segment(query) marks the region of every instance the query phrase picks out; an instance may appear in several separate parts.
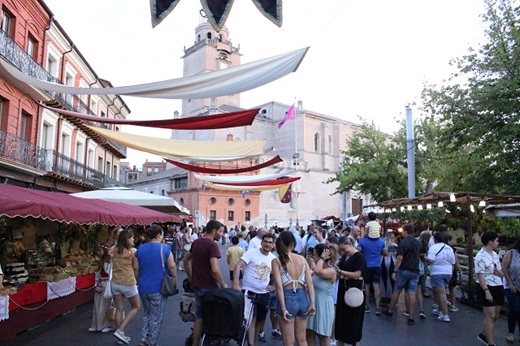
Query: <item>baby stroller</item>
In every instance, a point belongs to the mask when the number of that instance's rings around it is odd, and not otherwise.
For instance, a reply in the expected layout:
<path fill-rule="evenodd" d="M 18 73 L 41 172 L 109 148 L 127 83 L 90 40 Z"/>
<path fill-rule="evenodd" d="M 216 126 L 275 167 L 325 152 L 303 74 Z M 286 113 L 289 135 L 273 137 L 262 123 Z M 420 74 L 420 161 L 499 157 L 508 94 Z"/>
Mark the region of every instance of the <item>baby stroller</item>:
<path fill-rule="evenodd" d="M 239 346 L 243 346 L 247 343 L 246 339 L 248 326 L 248 323 L 251 319 L 252 309 L 247 309 L 250 315 L 244 316 L 244 310 L 245 301 L 243 293 L 239 291 L 229 288 L 224 289 L 212 289 L 205 293 L 202 300 L 203 304 L 202 309 L 203 330 L 200 345 L 217 345 L 228 344 L 231 340 L 235 340 Z M 186 340 L 186 345 L 191 345 L 192 334 Z"/>

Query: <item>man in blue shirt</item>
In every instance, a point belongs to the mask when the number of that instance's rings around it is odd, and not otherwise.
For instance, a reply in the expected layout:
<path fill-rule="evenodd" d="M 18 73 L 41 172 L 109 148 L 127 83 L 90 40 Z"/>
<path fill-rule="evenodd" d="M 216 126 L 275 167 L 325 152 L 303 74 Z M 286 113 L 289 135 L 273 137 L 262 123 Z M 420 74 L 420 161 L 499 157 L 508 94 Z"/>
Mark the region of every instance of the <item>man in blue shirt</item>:
<path fill-rule="evenodd" d="M 365 311 L 370 312 L 369 302 L 370 284 L 373 284 L 375 302 L 376 304 L 376 310 L 375 314 L 379 316 L 381 312 L 380 307 L 380 302 L 381 294 L 380 290 L 381 272 L 381 255 L 386 256 L 388 253 L 384 240 L 380 236 L 380 232 L 370 232 L 359 241 L 358 248 L 362 253 L 366 259 L 367 269 L 364 279 L 365 281 L 365 303 L 366 301 Z"/>

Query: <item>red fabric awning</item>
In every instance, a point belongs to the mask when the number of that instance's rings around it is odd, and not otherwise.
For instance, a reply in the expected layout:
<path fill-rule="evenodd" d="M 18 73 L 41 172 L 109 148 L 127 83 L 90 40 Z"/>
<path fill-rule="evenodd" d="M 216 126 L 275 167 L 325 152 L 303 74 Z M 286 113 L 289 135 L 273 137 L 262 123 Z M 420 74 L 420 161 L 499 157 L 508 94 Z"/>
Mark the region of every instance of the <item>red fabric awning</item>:
<path fill-rule="evenodd" d="M 210 174 L 234 174 L 248 172 L 261 169 L 272 165 L 279 162 L 283 161 L 278 154 L 277 156 L 270 160 L 258 165 L 254 166 L 236 169 L 221 169 L 209 168 L 192 165 L 186 164 L 166 158 L 163 159 L 174 165 L 187 170 L 195 172 Z"/>
<path fill-rule="evenodd" d="M 0 184 L 0 216 L 28 218 L 29 217 L 47 219 L 60 222 L 83 224 L 101 224 L 115 226 L 121 226 L 135 224 L 143 225 L 158 222 L 172 222 L 179 223 L 183 220 L 177 216 L 163 213 L 137 206 L 94 199 L 84 199 L 72 196 L 65 193 L 44 191 L 24 188 L 6 184 Z"/>
<path fill-rule="evenodd" d="M 178 119 L 146 120 L 134 120 L 105 118 L 56 108 L 43 105 L 43 107 L 66 116 L 94 122 L 113 124 L 120 124 L 161 128 L 184 130 L 199 130 L 214 129 L 238 127 L 251 125 L 260 109 L 255 109 L 219 114 Z"/>

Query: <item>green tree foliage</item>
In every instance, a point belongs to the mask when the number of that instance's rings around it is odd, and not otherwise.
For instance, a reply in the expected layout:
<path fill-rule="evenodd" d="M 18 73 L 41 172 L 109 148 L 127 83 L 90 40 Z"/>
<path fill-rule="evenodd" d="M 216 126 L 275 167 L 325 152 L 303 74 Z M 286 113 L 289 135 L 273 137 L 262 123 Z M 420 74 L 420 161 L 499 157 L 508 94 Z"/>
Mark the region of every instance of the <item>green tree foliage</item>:
<path fill-rule="evenodd" d="M 481 16 L 488 27 L 486 31 L 487 42 L 476 50 L 471 50 L 468 55 L 453 61 L 461 73 L 454 74 L 447 85 L 442 87 L 428 86 L 423 90 L 422 98 L 425 112 L 441 126 L 441 132 L 438 140 L 439 150 L 447 158 L 439 162 L 439 184 L 449 190 L 460 190 L 501 194 L 520 194 L 520 185 L 517 180 L 520 175 L 520 129 L 519 125 L 520 93 L 520 41 L 519 18 L 520 10 L 517 0 L 485 0 L 487 12 Z"/>
<path fill-rule="evenodd" d="M 326 183 L 339 182 L 336 193 L 353 190 L 363 194 L 370 194 L 375 200 L 382 201 L 399 196 L 407 197 L 406 152 L 405 132 L 401 131 L 391 139 L 389 135 L 383 133 L 376 128 L 374 124 L 362 119 L 361 130 L 355 133 L 353 137 L 347 141 L 346 145 L 348 149 L 341 152 L 345 157 L 340 170 L 334 177 L 329 179 Z"/>

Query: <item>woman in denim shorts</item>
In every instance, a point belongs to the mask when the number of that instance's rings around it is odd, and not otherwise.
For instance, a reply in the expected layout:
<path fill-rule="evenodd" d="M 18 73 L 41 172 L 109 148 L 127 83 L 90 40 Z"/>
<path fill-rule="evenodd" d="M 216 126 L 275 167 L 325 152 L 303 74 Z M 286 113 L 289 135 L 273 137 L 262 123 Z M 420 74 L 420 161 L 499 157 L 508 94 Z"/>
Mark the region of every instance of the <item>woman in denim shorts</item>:
<path fill-rule="evenodd" d="M 296 244 L 295 236 L 290 231 L 283 231 L 276 241 L 276 247 L 279 258 L 272 260 L 272 273 L 274 280 L 278 302 L 276 313 L 279 318 L 283 341 L 284 345 L 293 345 L 295 341 L 299 344 L 306 344 L 306 334 L 307 316 L 315 314 L 314 295 L 314 287 L 312 281 L 310 270 L 304 257 L 292 252 Z"/>

